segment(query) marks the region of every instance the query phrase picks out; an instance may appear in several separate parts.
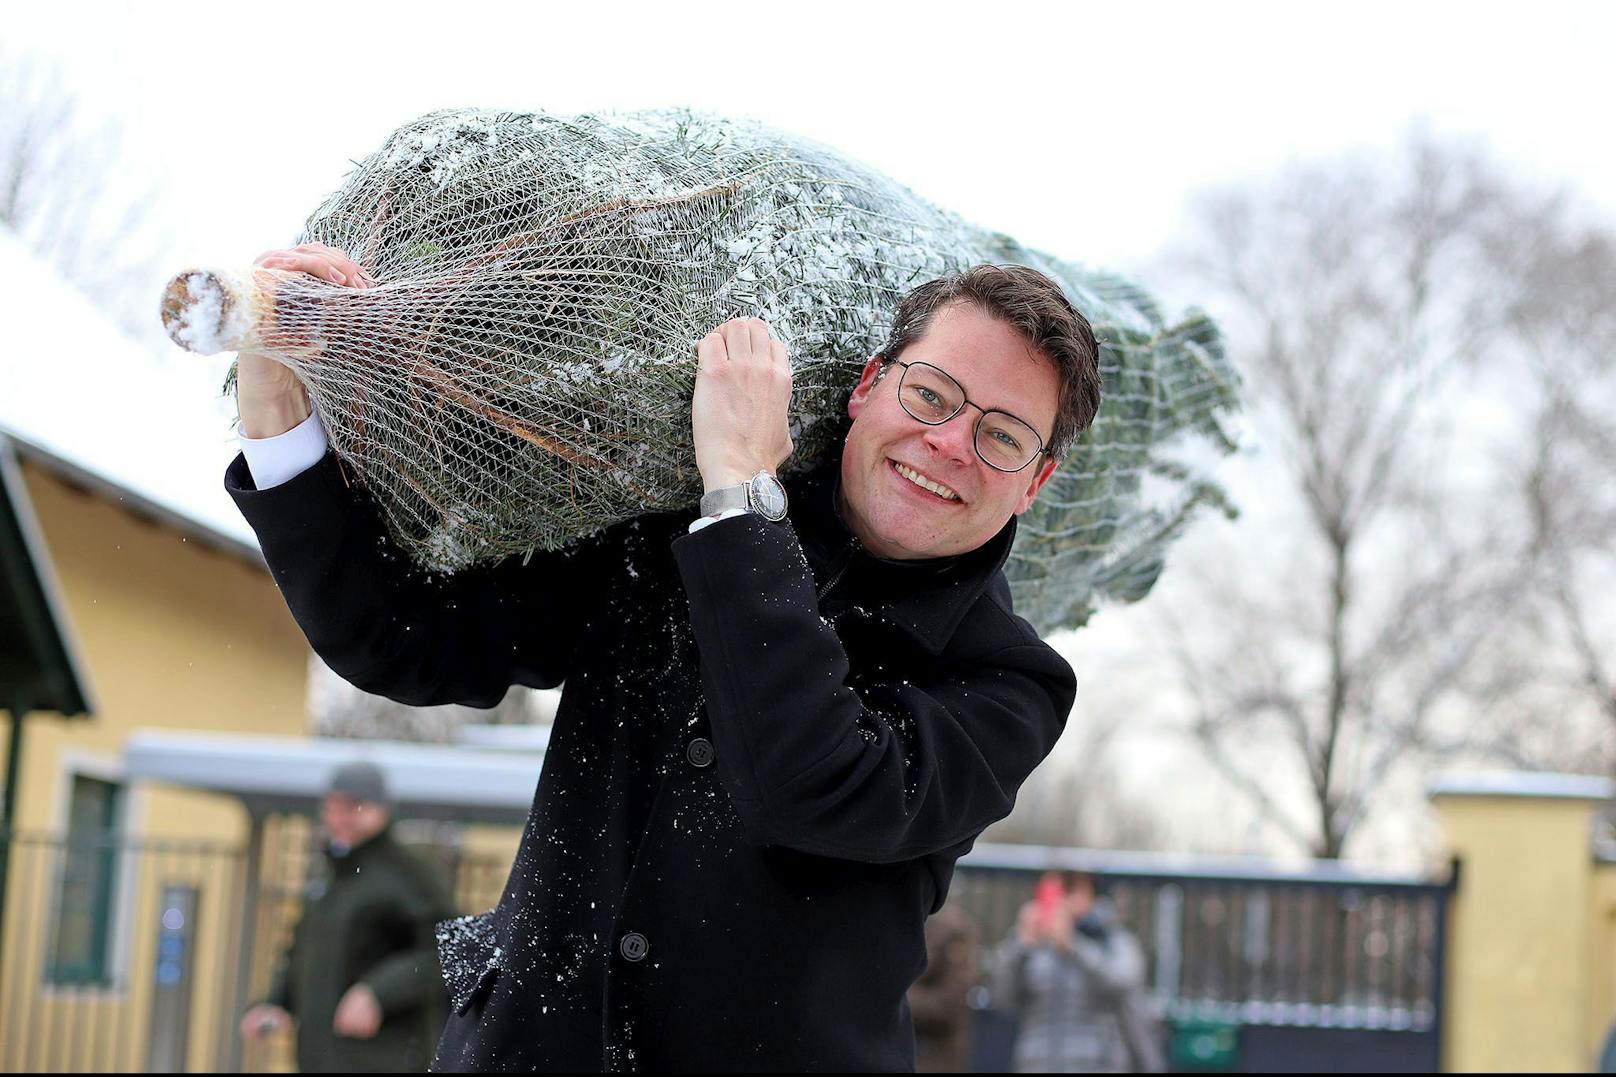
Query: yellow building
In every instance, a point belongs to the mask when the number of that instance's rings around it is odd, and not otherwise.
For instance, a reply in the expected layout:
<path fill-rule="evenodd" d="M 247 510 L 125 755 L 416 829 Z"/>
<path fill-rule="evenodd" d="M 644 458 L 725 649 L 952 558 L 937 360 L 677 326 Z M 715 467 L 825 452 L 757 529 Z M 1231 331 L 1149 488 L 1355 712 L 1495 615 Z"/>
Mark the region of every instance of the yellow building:
<path fill-rule="evenodd" d="M 223 994 L 217 977 L 232 964 L 218 949 L 230 937 L 224 900 L 239 886 L 240 851 L 247 837 L 247 814 L 230 798 L 153 786 L 131 787 L 121 765 L 125 742 L 138 726 L 300 735 L 304 730 L 308 648 L 253 548 L 201 528 L 26 443 L 5 439 L 23 491 L 47 560 L 40 568 L 53 579 L 64 634 L 74 640 L 94 709 L 81 719 L 31 715 L 17 762 L 16 816 L 3 931 L 5 964 L 0 969 L 0 1064 L 7 1069 L 147 1068 L 143 1042 L 158 935 L 158 903 L 163 888 L 194 887 L 202 930 L 197 934 L 192 993 L 201 999 Z M 189 1058 L 216 1058 L 219 1022 L 190 1022 Z"/>
<path fill-rule="evenodd" d="M 1445 1068 L 1457 1072 L 1591 1072 L 1616 1014 L 1616 856 L 1606 835 L 1613 787 L 1608 778 L 1582 775 L 1507 773 L 1447 777 L 1433 784 L 1432 798 L 1461 873 L 1449 943 L 1449 1014 L 1444 1047 Z"/>
<path fill-rule="evenodd" d="M 497 896 L 538 774 L 536 754 L 303 737 L 309 650 L 254 548 L 184 519 L 26 442 L 0 434 L 0 469 L 10 476 L 4 506 L 32 534 L 31 567 L 55 594 L 47 613 L 73 653 L 91 703 L 85 716 L 28 715 L 12 794 L 17 810 L 0 955 L 0 1066 L 13 1071 L 281 1068 L 286 1044 L 243 1058 L 234 1019 L 267 977 L 296 913 L 313 843 L 307 817 L 336 761 L 362 755 L 384 766 L 400 818 L 502 824 L 425 837 L 425 843 L 447 846 L 445 867 L 464 909 L 487 908 Z"/>

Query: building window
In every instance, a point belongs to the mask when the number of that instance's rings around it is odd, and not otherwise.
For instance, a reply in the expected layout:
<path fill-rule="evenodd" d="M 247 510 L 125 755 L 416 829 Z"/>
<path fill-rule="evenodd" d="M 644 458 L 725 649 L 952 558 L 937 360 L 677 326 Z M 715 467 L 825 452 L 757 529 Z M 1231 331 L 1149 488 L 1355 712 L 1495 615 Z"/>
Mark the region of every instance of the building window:
<path fill-rule="evenodd" d="M 121 788 L 118 784 L 82 775 L 73 775 L 67 837 L 61 854 L 53 932 L 47 974 L 51 984 L 88 986 L 109 984 L 111 979 L 110 949 L 118 851 L 115 841 Z"/>

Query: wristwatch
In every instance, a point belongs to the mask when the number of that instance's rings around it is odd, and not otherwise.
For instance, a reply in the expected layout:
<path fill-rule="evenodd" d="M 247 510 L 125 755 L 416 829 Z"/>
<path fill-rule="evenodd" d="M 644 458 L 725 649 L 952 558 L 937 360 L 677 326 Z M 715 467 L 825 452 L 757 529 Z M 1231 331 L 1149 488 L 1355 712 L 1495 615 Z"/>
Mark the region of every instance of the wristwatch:
<path fill-rule="evenodd" d="M 744 509 L 755 513 L 772 522 L 783 520 L 787 513 L 787 496 L 784 488 L 777 478 L 761 469 L 749 482 L 712 491 L 703 495 L 700 502 L 700 511 L 703 516 L 714 516 L 732 509 Z"/>

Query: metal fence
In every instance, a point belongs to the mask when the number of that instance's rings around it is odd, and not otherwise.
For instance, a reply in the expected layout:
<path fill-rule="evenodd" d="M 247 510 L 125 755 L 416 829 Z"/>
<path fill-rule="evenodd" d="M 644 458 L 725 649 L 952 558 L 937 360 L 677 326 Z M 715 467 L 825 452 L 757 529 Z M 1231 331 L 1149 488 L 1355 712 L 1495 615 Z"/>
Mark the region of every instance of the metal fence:
<path fill-rule="evenodd" d="M 128 839 L 114 835 L 76 836 L 72 842 L 53 835 L 19 834 L 11 840 L 3 963 L 0 967 L 0 1067 L 8 1071 L 145 1071 L 171 1067 L 173 1043 L 152 1037 L 153 1018 L 161 1021 L 171 1011 L 181 1053 L 194 1039 L 206 1040 L 209 1031 L 193 1027 L 189 1004 L 175 1010 L 171 1003 L 180 995 L 198 998 L 228 982 L 235 955 L 231 940 L 239 931 L 244 864 L 238 848 L 207 842 Z M 171 940 L 182 936 L 189 941 L 184 952 L 176 952 Z M 189 923 L 176 923 L 176 910 L 191 917 Z M 0 833 L 0 853 L 5 852 L 6 836 Z"/>
<path fill-rule="evenodd" d="M 979 928 L 984 952 L 1013 931 L 1017 915 L 1045 869 L 1078 870 L 1094 874 L 1109 891 L 1120 921 L 1139 941 L 1147 957 L 1147 990 L 1166 1025 L 1224 1025 L 1240 1038 L 1239 1068 L 1351 1068 L 1355 1059 L 1369 1060 L 1378 1070 L 1435 1069 L 1439 1064 L 1447 912 L 1456 879 L 1434 882 L 1359 872 L 1340 864 L 1319 862 L 1289 872 L 1251 861 L 1172 863 L 1160 857 L 1027 847 L 982 846 L 960 864 L 949 901 L 966 909 Z"/>
<path fill-rule="evenodd" d="M 75 837 L 20 833 L 12 841 L 0 982 L 0 1068 L 7 1072 L 288 1071 L 295 1068 L 290 1035 L 243 1047 L 235 1029 L 244 1003 L 264 994 L 301 911 L 306 884 L 319 865 L 316 829 L 307 817 L 275 815 L 263 823 L 256 867 L 241 844 L 132 838 L 120 834 Z M 462 911 L 482 911 L 496 902 L 510 865 L 507 858 L 466 853 L 456 826 L 401 820 L 398 838 L 441 868 Z M 0 831 L 0 855 L 8 842 Z"/>
<path fill-rule="evenodd" d="M 277 815 L 259 832 L 256 867 L 243 846 L 210 842 L 19 835 L 13 843 L 0 984 L 0 1066 L 9 1071 L 147 1071 L 208 1069 L 268 1072 L 294 1068 L 289 1035 L 243 1049 L 235 1028 L 243 1003 L 264 993 L 301 910 L 306 883 L 320 866 L 316 830 L 309 818 Z M 1453 885 L 1370 875 L 1328 863 L 1283 873 L 1255 864 L 1164 864 L 1160 857 L 1025 847 L 982 846 L 960 863 L 949 898 L 977 923 L 983 953 L 1009 933 L 1044 869 L 1086 870 L 1106 880 L 1120 918 L 1147 952 L 1150 996 L 1168 1023 L 1220 1022 L 1240 1032 L 1239 1069 L 1318 1068 L 1437 1069 L 1439 1059 L 1446 917 Z M 401 821 L 397 836 L 440 866 L 462 911 L 482 911 L 496 903 L 510 865 L 507 856 L 468 853 L 457 826 Z M 1011 1042 L 1003 1026 L 995 1044 L 990 1007 L 980 1015 L 980 1066 L 1004 1067 Z"/>

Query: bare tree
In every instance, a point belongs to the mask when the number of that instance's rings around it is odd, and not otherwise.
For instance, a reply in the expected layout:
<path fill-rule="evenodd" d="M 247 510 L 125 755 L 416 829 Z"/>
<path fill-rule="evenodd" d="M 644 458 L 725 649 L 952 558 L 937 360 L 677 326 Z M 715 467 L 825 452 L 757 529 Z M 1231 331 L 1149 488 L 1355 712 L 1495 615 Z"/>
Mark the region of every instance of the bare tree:
<path fill-rule="evenodd" d="M 1342 160 L 1290 169 L 1267 185 L 1209 194 L 1194 211 L 1194 240 L 1183 265 L 1221 319 L 1247 374 L 1254 426 L 1264 441 L 1271 511 L 1244 524 L 1226 558 L 1196 568 L 1195 615 L 1170 623 L 1172 653 L 1190 706 L 1190 727 L 1209 761 L 1285 835 L 1314 856 L 1340 856 L 1394 767 L 1416 760 L 1511 756 L 1509 739 L 1495 735 L 1510 716 L 1465 690 L 1481 656 L 1521 599 L 1520 574 L 1531 555 L 1526 534 L 1483 512 L 1465 470 L 1477 460 L 1458 415 L 1467 390 L 1494 373 L 1499 324 L 1499 280 L 1485 270 L 1486 242 L 1516 210 L 1514 193 L 1481 155 L 1416 136 L 1396 159 Z"/>
<path fill-rule="evenodd" d="M 89 296 L 130 334 L 156 342 L 160 331 L 155 316 L 155 297 L 163 263 L 169 260 L 157 209 L 160 203 L 157 187 L 134 180 L 119 128 L 110 117 L 91 118 L 59 73 L 31 58 L 0 52 L 0 225 L 11 230 L 48 265 Z"/>
<path fill-rule="evenodd" d="M 1540 625 L 1567 660 L 1554 671 L 1616 731 L 1616 599 L 1616 482 L 1616 336 L 1616 237 L 1608 227 L 1579 221 L 1562 200 L 1545 205 L 1532 229 L 1495 237 L 1494 258 L 1520 285 L 1510 291 L 1504 309 L 1509 329 L 1520 343 L 1536 394 L 1517 483 L 1526 505 L 1539 568 L 1534 589 L 1548 615 Z"/>

